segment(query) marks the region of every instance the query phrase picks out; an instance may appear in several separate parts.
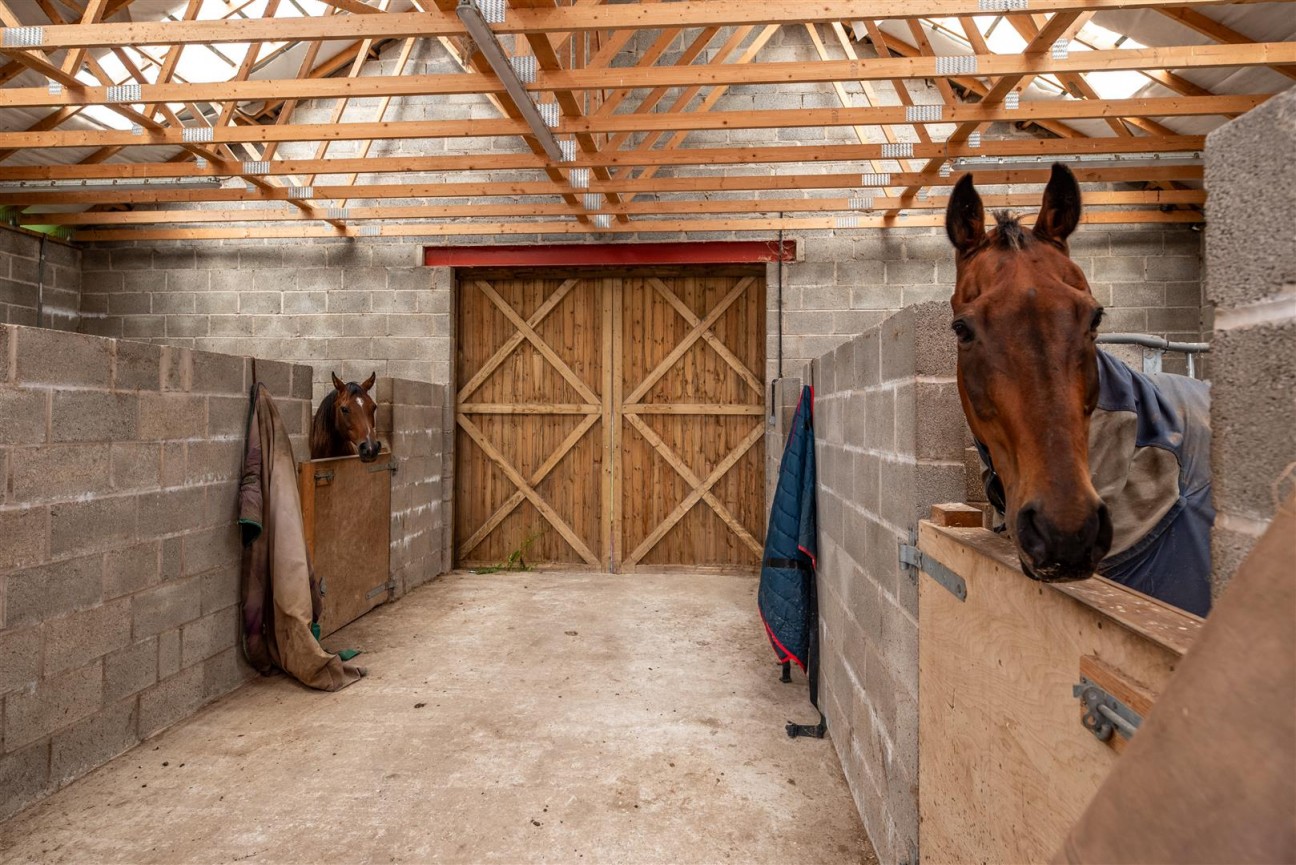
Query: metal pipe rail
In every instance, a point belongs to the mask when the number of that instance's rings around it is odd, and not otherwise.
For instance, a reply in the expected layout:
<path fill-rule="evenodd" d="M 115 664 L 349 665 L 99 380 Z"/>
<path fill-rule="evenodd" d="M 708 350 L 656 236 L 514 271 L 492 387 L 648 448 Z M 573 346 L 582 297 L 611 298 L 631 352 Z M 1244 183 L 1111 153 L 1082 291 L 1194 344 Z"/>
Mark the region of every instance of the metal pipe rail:
<path fill-rule="evenodd" d="M 1143 372 L 1148 373 L 1160 373 L 1162 369 L 1162 360 L 1166 351 L 1175 351 L 1184 353 L 1187 361 L 1187 372 L 1189 377 L 1196 378 L 1196 355 L 1210 352 L 1210 343 L 1176 342 L 1147 334 L 1125 333 L 1107 333 L 1098 335 L 1097 340 L 1098 344 L 1119 345 L 1134 345 L 1143 348 Z"/>

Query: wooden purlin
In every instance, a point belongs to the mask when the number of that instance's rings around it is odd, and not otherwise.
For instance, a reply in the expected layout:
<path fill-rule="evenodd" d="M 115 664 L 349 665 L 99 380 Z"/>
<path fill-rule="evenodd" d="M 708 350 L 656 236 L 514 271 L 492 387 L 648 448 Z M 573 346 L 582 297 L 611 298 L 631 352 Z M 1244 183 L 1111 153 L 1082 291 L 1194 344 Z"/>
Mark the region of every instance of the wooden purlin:
<path fill-rule="evenodd" d="M 18 215 L 19 225 L 126 225 L 216 223 L 258 223 L 315 219 L 311 214 L 272 209 L 202 210 L 139 210 L 84 213 L 47 213 Z M 852 197 L 813 198 L 807 197 L 738 199 L 675 199 L 594 207 L 589 212 L 646 216 L 695 214 L 814 213 L 859 211 Z M 346 221 L 562 216 L 570 213 L 563 203 L 516 203 L 496 204 L 479 202 L 462 204 L 349 207 Z M 1085 206 L 1134 206 L 1203 205 L 1207 198 L 1204 190 L 1185 189 L 1162 191 L 1098 191 L 1085 193 Z M 878 195 L 872 201 L 872 210 L 879 211 L 901 207 L 913 211 L 944 210 L 948 198 L 935 196 L 922 202 Z M 986 207 L 1024 208 L 1039 204 L 1038 192 L 982 196 Z"/>
<path fill-rule="evenodd" d="M 626 177 L 592 185 L 591 190 L 625 193 L 680 193 L 762 191 L 855 190 L 861 186 L 859 172 L 820 174 L 726 175 L 716 174 L 644 179 Z M 287 201 L 290 191 L 282 187 L 257 196 L 237 188 L 187 189 L 118 189 L 103 190 L 28 190 L 18 193 L 0 191 L 0 205 L 12 206 L 25 200 L 37 204 L 94 204 L 98 203 L 147 204 L 208 201 L 212 202 Z M 520 182 L 394 183 L 348 186 L 317 185 L 314 191 L 320 199 L 334 199 L 350 195 L 357 199 L 462 198 L 537 196 L 549 194 L 552 186 L 546 181 Z M 1077 164 L 1073 170 L 1081 183 L 1129 183 L 1147 180 L 1201 180 L 1204 172 L 1200 165 L 1092 168 Z M 1050 175 L 1048 167 L 1011 169 L 989 168 L 977 170 L 977 180 L 985 184 L 1044 184 Z M 922 184 L 933 188 L 952 186 L 956 178 L 910 172 L 893 174 L 889 179 L 898 184 Z"/>
<path fill-rule="evenodd" d="M 740 146 L 655 150 L 602 151 L 586 155 L 573 166 L 669 166 L 774 163 L 852 163 L 884 157 L 883 145 L 829 144 L 804 146 Z M 913 144 L 913 158 L 935 160 L 968 157 L 1060 158 L 1068 155 L 1096 157 L 1115 154 L 1128 155 L 1165 152 L 1198 153 L 1205 147 L 1204 135 L 1180 135 L 1169 137 L 1038 139 L 986 141 L 978 148 L 965 143 Z M 544 170 L 548 164 L 543 158 L 530 154 L 494 154 L 479 156 L 469 154 L 440 156 L 381 157 L 364 160 L 345 158 L 326 160 L 275 160 L 268 165 L 267 176 L 357 172 L 371 174 L 484 170 Z M 19 180 L 174 177 L 222 177 L 242 173 L 238 162 L 214 161 L 202 170 L 159 163 L 120 164 L 111 166 L 47 165 L 0 167 L 0 182 Z M 117 174 L 103 169 L 121 169 Z"/>
<path fill-rule="evenodd" d="M 949 79 L 960 77 L 944 71 L 941 57 L 911 55 L 883 59 L 733 64 L 695 64 L 687 66 L 617 67 L 575 69 L 540 73 L 527 90 L 538 92 L 560 89 L 573 91 L 729 85 L 829 83 L 842 80 Z M 148 102 L 237 102 L 269 99 L 404 96 L 447 94 L 501 94 L 504 87 L 491 75 L 474 73 L 407 76 L 371 76 L 352 80 L 331 78 L 234 81 L 200 84 L 143 85 L 141 100 Z M 1093 71 L 1152 71 L 1170 68 L 1220 68 L 1258 66 L 1296 59 L 1296 42 L 1269 42 L 1244 45 L 1191 45 L 1075 52 L 1065 59 L 1053 59 L 1046 54 L 977 56 L 978 68 L 975 75 L 996 78 Z M 109 100 L 106 88 L 78 85 L 78 89 L 52 94 L 45 87 L 0 89 L 0 108 L 97 104 L 122 106 Z M 1040 45 L 1052 45 L 1045 38 L 1060 35 L 1051 28 L 1041 32 Z"/>
<path fill-rule="evenodd" d="M 594 228 L 574 222 L 541 222 L 466 220 L 436 223 L 383 223 L 374 236 L 411 238 L 525 235 L 534 236 L 598 235 L 675 234 L 693 232 L 751 232 L 767 234 L 780 231 L 842 230 L 838 217 L 779 218 L 719 218 L 638 220 L 627 226 L 615 224 L 608 228 Z M 262 227 L 135 229 L 108 229 L 77 232 L 77 242 L 97 242 L 183 240 L 187 241 L 359 237 L 359 232 L 349 225 L 344 233 L 314 225 L 280 224 Z M 1089 211 L 1082 216 L 1081 223 L 1091 225 L 1196 224 L 1204 221 L 1203 214 L 1196 211 L 1125 210 Z M 848 228 L 855 229 L 903 227 L 936 227 L 944 225 L 944 213 L 916 213 L 898 218 L 882 216 L 859 216 Z"/>
<path fill-rule="evenodd" d="M 41 44 L 33 48 L 4 48 L 4 54 L 29 53 L 66 48 L 100 48 L 123 45 L 211 44 L 278 41 L 351 40 L 360 38 L 461 37 L 467 33 L 453 13 L 438 2 L 443 14 L 439 16 L 420 12 L 270 19 L 215 20 L 76 24 L 45 27 Z M 862 9 L 856 0 L 819 0 L 813 4 L 797 0 L 687 0 L 652 5 L 622 4 L 558 6 L 542 9 L 514 9 L 496 29 L 497 34 L 561 33 L 623 29 L 650 30 L 678 27 L 779 25 L 857 20 Z M 873 0 L 867 7 L 870 19 L 913 19 L 967 15 L 968 0 Z M 1166 0 L 1030 0 L 1030 13 L 1049 13 L 1158 8 L 1167 5 Z M 1174 0 L 1175 7 L 1200 7 L 1235 4 L 1240 0 Z"/>
<path fill-rule="evenodd" d="M 1193 9 L 1177 6 L 1157 8 L 1157 12 L 1218 42 L 1229 44 L 1248 44 L 1256 41 Z M 1296 65 L 1275 65 L 1268 68 L 1289 78 L 1296 79 Z"/>

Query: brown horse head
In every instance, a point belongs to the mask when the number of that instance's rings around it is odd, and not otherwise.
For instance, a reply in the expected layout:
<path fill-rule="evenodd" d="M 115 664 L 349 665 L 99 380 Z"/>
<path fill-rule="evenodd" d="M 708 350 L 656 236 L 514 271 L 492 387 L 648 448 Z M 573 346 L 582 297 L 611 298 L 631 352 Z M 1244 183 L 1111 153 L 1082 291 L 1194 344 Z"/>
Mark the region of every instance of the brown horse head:
<path fill-rule="evenodd" d="M 333 373 L 332 378 L 335 390 L 331 392 L 321 401 L 314 418 L 311 440 L 312 459 L 358 454 L 362 461 L 371 462 L 380 454 L 381 443 L 376 437 L 376 417 L 377 405 L 369 393 L 376 380 L 376 371 L 362 383 L 345 383 Z"/>
<path fill-rule="evenodd" d="M 952 327 L 958 341 L 958 386 L 965 414 L 975 438 L 988 452 L 1004 489 L 1006 522 L 1027 576 L 1046 581 L 1086 579 L 1111 546 L 1112 528 L 1108 511 L 1091 482 L 1088 460 L 1089 421 L 1097 402 L 1099 388 L 1095 341 L 1102 313 L 1080 268 L 1070 259 L 1066 240 L 1080 222 L 1081 200 L 1079 185 L 1068 168 L 1055 163 L 1033 231 L 1026 231 L 1010 214 L 996 214 L 997 227 L 986 232 L 984 207 L 969 174 L 960 179 L 947 203 L 946 231 L 957 252 Z"/>

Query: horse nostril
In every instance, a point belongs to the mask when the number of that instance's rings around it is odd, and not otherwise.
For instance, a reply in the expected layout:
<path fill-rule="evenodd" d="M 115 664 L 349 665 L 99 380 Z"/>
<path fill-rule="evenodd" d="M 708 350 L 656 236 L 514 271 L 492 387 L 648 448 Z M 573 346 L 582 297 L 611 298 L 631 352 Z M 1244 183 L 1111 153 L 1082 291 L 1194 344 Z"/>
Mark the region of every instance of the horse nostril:
<path fill-rule="evenodd" d="M 1034 505 L 1027 505 L 1019 510 L 1017 522 L 1017 540 L 1023 552 L 1037 564 L 1043 563 L 1047 557 L 1048 545 L 1045 528 L 1042 524 L 1039 509 Z"/>
<path fill-rule="evenodd" d="M 1100 503 L 1096 511 L 1096 531 L 1093 537 L 1091 557 L 1092 564 L 1096 566 L 1106 555 L 1111 546 L 1113 535 L 1113 527 L 1109 510 L 1105 504 Z"/>

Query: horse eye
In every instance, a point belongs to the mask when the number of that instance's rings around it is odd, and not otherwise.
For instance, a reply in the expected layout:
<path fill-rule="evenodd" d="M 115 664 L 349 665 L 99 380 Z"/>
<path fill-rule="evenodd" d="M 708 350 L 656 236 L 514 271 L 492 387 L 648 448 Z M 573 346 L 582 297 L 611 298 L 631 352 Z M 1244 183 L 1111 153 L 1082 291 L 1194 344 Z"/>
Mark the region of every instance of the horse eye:
<path fill-rule="evenodd" d="M 951 328 L 954 332 L 961 343 L 967 343 L 971 341 L 973 337 L 972 329 L 962 320 L 957 320 L 952 323 Z"/>
<path fill-rule="evenodd" d="M 348 414 L 351 412 L 350 411 L 349 407 L 343 406 L 341 410 L 343 414 Z"/>
<path fill-rule="evenodd" d="M 1104 309 L 1100 307 L 1095 311 L 1091 324 L 1091 330 L 1097 330 L 1101 323 L 1104 317 Z"/>

